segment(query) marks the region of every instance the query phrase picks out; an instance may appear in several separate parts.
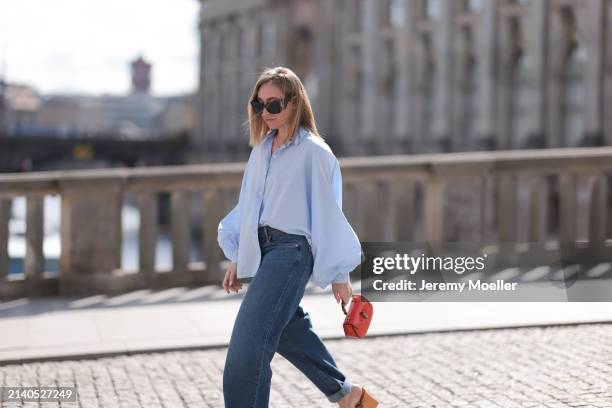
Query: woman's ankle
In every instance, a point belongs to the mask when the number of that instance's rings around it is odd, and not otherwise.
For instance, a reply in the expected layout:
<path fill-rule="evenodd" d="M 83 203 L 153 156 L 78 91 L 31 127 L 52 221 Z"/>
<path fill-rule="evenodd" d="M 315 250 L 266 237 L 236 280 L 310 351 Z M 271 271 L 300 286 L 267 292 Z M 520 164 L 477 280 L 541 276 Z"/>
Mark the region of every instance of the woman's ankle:
<path fill-rule="evenodd" d="M 345 395 L 343 399 L 338 402 L 339 406 L 342 408 L 353 408 L 356 403 L 358 402 L 361 395 L 362 390 L 362 386 L 358 384 L 353 384 L 351 387 L 351 391 L 349 394 Z"/>

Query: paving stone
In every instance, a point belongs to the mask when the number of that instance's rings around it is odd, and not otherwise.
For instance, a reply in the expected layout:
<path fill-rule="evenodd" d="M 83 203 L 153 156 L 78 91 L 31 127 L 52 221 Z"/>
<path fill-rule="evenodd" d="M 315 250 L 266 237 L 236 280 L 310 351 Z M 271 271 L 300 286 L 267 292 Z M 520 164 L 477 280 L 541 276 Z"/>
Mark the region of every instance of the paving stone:
<path fill-rule="evenodd" d="M 380 407 L 463 407 L 467 408 L 510 407 L 612 407 L 612 324 L 584 324 L 580 325 L 448 332 L 325 341 L 341 370 L 355 382 L 366 386 L 381 402 Z M 222 374 L 227 348 L 159 353 L 147 353 L 86 360 L 54 361 L 0 366 L 0 379 L 4 385 L 47 385 L 76 386 L 78 394 L 78 403 L 2 403 L 1 407 L 103 407 L 138 408 L 223 407 Z M 272 361 L 273 373 L 270 408 L 332 406 L 313 384 L 289 362 L 277 354 Z"/>

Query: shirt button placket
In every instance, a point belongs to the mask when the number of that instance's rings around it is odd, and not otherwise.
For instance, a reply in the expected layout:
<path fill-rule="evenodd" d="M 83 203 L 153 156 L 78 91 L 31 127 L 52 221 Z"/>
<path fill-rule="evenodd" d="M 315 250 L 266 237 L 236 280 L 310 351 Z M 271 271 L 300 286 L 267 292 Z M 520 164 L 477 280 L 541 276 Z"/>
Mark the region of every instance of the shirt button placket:
<path fill-rule="evenodd" d="M 258 194 L 260 205 L 260 207 L 263 201 L 263 191 L 265 190 L 265 186 L 267 181 L 267 178 L 269 173 L 270 165 L 272 157 L 271 156 L 267 164 L 266 169 L 265 175 L 262 187 L 258 192 L 257 194 Z"/>

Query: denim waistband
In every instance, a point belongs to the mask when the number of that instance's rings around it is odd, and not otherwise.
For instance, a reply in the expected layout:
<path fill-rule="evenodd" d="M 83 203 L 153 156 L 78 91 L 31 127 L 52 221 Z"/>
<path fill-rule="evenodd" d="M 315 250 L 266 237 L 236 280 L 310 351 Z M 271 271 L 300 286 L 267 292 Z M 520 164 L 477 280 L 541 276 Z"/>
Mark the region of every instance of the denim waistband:
<path fill-rule="evenodd" d="M 304 235 L 287 233 L 281 230 L 272 227 L 267 225 L 258 227 L 258 234 L 259 238 L 269 241 L 272 241 L 280 239 L 289 239 L 293 238 L 296 239 L 305 239 Z"/>

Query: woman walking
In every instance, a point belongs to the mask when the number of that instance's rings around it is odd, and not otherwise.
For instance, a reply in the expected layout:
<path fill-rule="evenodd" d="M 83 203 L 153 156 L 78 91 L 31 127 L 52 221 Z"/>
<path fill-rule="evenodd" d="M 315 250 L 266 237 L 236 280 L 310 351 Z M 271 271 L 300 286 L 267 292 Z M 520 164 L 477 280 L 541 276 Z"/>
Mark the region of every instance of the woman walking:
<path fill-rule="evenodd" d="M 339 404 L 340 408 L 373 408 L 378 404 L 360 385 L 354 384 L 340 370 L 319 336 L 313 329 L 309 314 L 299 305 L 309 280 L 324 290 L 330 283 L 336 302 L 349 303 L 352 293 L 349 273 L 362 262 L 361 246 L 357 236 L 342 212 L 342 181 L 338 161 L 328 145 L 318 133 L 309 99 L 302 83 L 294 72 L 284 67 L 268 68 L 261 74 L 253 89 L 248 106 L 251 153 L 244 172 L 237 205 L 220 221 L 218 228 L 218 242 L 225 255 L 231 261 L 222 284 L 225 290 L 238 292 L 245 282 L 249 284 L 235 320 L 228 348 L 223 377 L 225 408 L 268 408 L 272 373 L 270 363 L 276 351 L 306 375 L 330 402 Z"/>

